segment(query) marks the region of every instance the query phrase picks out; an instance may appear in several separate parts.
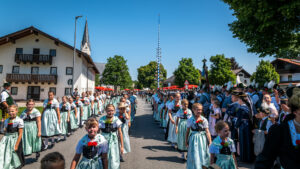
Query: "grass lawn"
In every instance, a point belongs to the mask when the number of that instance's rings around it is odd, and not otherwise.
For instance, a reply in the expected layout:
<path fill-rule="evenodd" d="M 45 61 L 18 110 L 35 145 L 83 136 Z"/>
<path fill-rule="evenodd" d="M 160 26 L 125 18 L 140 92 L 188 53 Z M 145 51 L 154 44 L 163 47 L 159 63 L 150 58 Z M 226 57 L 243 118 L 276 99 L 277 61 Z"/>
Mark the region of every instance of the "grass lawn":
<path fill-rule="evenodd" d="M 27 108 L 25 107 L 19 107 L 18 117 L 19 115 L 20 117 L 20 114 Z M 42 113 L 43 107 L 34 107 L 37 109 Z M 0 121 L 2 118 L 2 112 L 0 109 Z"/>

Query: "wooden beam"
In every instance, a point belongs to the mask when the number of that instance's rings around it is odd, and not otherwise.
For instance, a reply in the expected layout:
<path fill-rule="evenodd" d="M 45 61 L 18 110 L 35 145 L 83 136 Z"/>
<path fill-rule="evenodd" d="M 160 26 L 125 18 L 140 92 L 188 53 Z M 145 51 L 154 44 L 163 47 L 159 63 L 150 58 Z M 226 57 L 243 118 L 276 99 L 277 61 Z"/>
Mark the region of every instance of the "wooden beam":
<path fill-rule="evenodd" d="M 55 42 L 54 40 L 55 45 L 59 46 L 59 42 L 55 40 Z"/>
<path fill-rule="evenodd" d="M 7 37 L 6 40 L 7 42 L 11 42 L 11 43 L 15 44 L 15 40 L 13 38 L 9 37 Z"/>

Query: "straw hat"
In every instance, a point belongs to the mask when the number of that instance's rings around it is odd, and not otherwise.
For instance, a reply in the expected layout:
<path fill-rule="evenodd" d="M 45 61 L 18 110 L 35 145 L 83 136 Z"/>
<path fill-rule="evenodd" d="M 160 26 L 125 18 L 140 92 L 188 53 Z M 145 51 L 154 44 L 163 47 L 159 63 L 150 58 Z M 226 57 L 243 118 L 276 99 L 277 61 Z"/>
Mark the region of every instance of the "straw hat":
<path fill-rule="evenodd" d="M 118 106 L 118 108 L 126 108 L 126 106 L 124 102 L 120 102 Z"/>

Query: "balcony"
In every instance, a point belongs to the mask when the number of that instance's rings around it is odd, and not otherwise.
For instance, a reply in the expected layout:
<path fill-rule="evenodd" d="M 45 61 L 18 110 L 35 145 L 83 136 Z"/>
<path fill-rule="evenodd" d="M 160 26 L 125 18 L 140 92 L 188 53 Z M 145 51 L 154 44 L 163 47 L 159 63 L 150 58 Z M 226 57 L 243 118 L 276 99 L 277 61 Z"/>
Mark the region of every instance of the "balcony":
<path fill-rule="evenodd" d="M 53 75 L 39 74 L 7 74 L 6 79 L 6 81 L 12 83 L 10 82 L 21 83 L 26 83 L 26 82 L 30 84 L 31 83 L 48 83 L 48 84 L 52 83 L 56 84 L 57 82 L 57 75 Z"/>
<path fill-rule="evenodd" d="M 52 62 L 52 56 L 50 55 L 33 54 L 15 54 L 15 62 L 19 64 L 21 62 L 26 63 L 28 62 L 32 64 L 33 63 L 38 63 L 36 64 L 42 63 L 44 64 L 49 63 L 51 66 Z"/>

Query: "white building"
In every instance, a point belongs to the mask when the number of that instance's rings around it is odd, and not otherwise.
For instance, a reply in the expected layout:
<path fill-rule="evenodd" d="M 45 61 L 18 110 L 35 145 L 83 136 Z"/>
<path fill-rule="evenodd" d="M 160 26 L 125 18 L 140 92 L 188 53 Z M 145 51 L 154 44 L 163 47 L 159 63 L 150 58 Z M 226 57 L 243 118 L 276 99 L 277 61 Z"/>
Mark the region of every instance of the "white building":
<path fill-rule="evenodd" d="M 250 73 L 249 73 L 242 68 L 239 69 L 232 70 L 232 71 L 236 76 L 236 78 L 238 83 L 242 83 L 247 86 L 249 86 L 251 82 L 250 81 L 250 77 L 251 77 Z"/>
<path fill-rule="evenodd" d="M 6 81 L 11 83 L 11 94 L 15 100 L 24 100 L 28 99 L 43 100 L 47 98 L 48 91 L 54 91 L 59 98 L 65 95 L 70 95 L 72 86 L 73 56 L 73 47 L 46 33 L 34 27 L 30 27 L 25 29 L 0 37 L 0 85 L 2 90 L 3 83 Z M 74 88 L 78 88 L 79 92 L 88 91 L 94 91 L 95 81 L 95 74 L 98 74 L 99 72 L 90 56 L 90 46 L 88 36 L 87 23 L 86 21 L 84 37 L 82 44 L 82 51 L 76 49 L 74 79 Z"/>
<path fill-rule="evenodd" d="M 270 63 L 274 66 L 276 71 L 280 76 L 280 81 L 279 85 L 285 87 L 291 84 L 294 85 L 298 85 L 296 84 L 300 83 L 300 58 L 292 59 L 278 58 Z"/>

